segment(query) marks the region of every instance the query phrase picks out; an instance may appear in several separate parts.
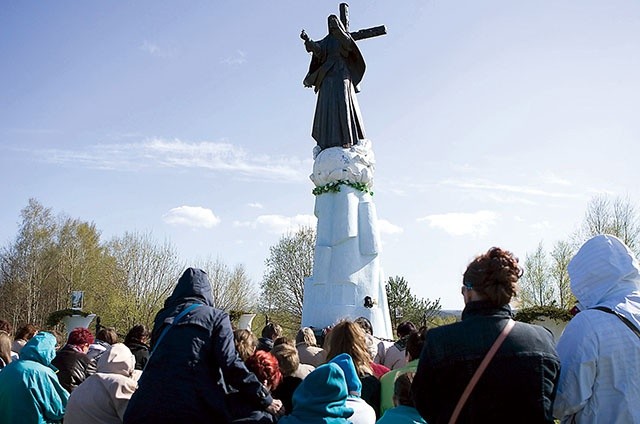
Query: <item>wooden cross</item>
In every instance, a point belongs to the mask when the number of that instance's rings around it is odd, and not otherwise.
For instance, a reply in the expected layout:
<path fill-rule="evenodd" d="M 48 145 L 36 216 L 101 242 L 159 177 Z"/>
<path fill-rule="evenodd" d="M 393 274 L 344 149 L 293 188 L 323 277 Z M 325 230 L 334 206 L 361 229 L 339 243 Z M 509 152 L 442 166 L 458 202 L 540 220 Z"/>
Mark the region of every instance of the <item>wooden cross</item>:
<path fill-rule="evenodd" d="M 360 40 L 388 34 L 384 25 L 378 26 L 360 30 L 355 32 L 350 32 L 350 34 L 354 40 Z M 340 9 L 340 20 L 344 26 L 347 31 L 349 31 L 349 20 L 348 3 L 341 3 L 339 7 Z"/>

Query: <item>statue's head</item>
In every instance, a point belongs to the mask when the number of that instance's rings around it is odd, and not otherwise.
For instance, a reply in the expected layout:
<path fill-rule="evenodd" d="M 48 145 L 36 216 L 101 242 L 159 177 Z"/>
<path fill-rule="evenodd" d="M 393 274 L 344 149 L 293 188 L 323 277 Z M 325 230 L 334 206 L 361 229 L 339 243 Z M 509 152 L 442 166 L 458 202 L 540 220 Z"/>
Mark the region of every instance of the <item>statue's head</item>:
<path fill-rule="evenodd" d="M 339 30 L 343 32 L 346 32 L 342 23 L 336 15 L 330 15 L 328 18 L 328 28 L 329 32 Z"/>

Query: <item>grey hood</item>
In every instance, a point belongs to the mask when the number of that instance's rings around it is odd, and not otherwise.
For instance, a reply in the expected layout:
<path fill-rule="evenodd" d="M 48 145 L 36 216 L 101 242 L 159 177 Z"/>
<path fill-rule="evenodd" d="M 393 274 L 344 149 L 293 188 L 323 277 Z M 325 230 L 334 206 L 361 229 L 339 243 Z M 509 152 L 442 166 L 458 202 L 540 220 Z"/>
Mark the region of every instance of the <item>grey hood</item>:
<path fill-rule="evenodd" d="M 568 271 L 570 278 L 572 291 L 583 308 L 592 308 L 596 306 L 606 306 L 616 310 L 630 319 L 640 328 L 640 265 L 632 252 L 621 240 L 611 235 L 598 235 L 587 241 L 580 249 L 568 265 Z"/>

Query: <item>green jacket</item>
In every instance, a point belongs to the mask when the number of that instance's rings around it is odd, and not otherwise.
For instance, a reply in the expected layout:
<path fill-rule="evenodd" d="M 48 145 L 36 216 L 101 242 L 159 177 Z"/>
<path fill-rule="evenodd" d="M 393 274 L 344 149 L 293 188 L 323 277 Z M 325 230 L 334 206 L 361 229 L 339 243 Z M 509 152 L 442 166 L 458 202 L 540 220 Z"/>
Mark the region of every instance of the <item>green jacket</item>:
<path fill-rule="evenodd" d="M 385 411 L 394 407 L 395 406 L 393 402 L 394 388 L 395 380 L 401 375 L 408 372 L 416 372 L 418 364 L 418 359 L 416 359 L 411 361 L 401 368 L 389 372 L 382 376 L 380 380 L 381 384 L 381 389 L 380 416 L 384 415 Z"/>

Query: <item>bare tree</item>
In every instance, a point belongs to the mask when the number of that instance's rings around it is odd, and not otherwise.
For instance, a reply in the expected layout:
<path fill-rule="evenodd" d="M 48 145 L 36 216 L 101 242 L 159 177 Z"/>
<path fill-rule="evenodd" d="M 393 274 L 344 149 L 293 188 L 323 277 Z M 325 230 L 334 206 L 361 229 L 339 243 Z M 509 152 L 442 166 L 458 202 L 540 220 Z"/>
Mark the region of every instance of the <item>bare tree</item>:
<path fill-rule="evenodd" d="M 520 290 L 519 297 L 523 307 L 536 306 L 548 306 L 554 304 L 554 287 L 549 282 L 549 273 L 546 254 L 541 242 L 533 254 L 527 254 L 524 265 L 524 273 L 520 281 Z"/>
<path fill-rule="evenodd" d="M 611 234 L 621 239 L 636 255 L 640 254 L 640 214 L 636 205 L 632 203 L 628 197 L 620 197 L 612 198 L 607 195 L 600 195 L 591 199 L 588 205 L 582 225 L 576 238 L 580 243 L 585 241 L 591 237 L 600 234 Z"/>
<path fill-rule="evenodd" d="M 127 296 L 121 302 L 119 315 L 123 326 L 130 327 L 137 323 L 151 325 L 156 313 L 163 305 L 164 301 L 171 293 L 184 266 L 178 255 L 174 246 L 168 241 L 158 244 L 149 233 L 142 233 L 132 232 L 113 239 L 109 244 L 109 251 L 115 259 L 118 272 L 116 279 L 126 287 Z"/>
<path fill-rule="evenodd" d="M 215 307 L 228 312 L 233 311 L 240 311 L 247 312 L 253 309 L 256 301 L 256 291 L 243 265 L 237 265 L 232 269 L 218 258 L 214 260 L 208 259 L 203 263 L 202 268 L 207 272 L 212 288 L 213 299 Z"/>

